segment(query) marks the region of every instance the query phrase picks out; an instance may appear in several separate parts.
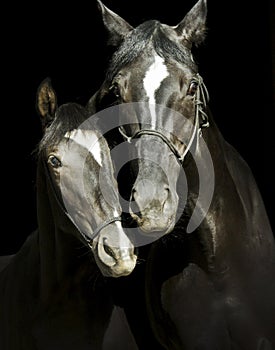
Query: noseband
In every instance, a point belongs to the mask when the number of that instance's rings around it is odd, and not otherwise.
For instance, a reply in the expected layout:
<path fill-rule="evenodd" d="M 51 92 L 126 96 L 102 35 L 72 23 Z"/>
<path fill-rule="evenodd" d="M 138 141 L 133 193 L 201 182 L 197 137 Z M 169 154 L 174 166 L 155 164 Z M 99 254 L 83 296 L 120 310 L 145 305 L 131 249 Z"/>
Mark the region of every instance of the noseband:
<path fill-rule="evenodd" d="M 133 139 L 139 138 L 143 135 L 148 135 L 155 136 L 161 139 L 169 148 L 173 154 L 174 154 L 182 166 L 186 155 L 189 152 L 196 137 L 200 137 L 202 134 L 202 128 L 209 128 L 209 122 L 207 113 L 205 111 L 207 104 L 209 100 L 209 96 L 208 91 L 203 81 L 202 77 L 198 74 L 192 79 L 198 84 L 198 88 L 196 92 L 194 101 L 195 105 L 195 121 L 193 131 L 190 139 L 187 146 L 182 155 L 179 152 L 172 142 L 162 133 L 156 130 L 148 129 L 143 129 L 138 131 L 133 135 L 128 137 L 120 126 L 119 131 L 127 142 L 131 143 Z"/>
<path fill-rule="evenodd" d="M 49 183 L 50 183 L 51 189 L 54 194 L 55 199 L 58 204 L 59 207 L 62 211 L 69 219 L 74 225 L 80 233 L 86 244 L 90 246 L 94 239 L 99 235 L 102 230 L 113 222 L 122 221 L 121 217 L 113 217 L 105 221 L 94 230 L 92 234 L 88 236 L 88 235 L 83 232 L 82 231 L 75 222 L 74 220 L 66 209 L 64 204 L 61 200 L 57 193 L 54 185 L 47 165 L 46 160 L 42 161 L 44 162 L 45 173 Z"/>

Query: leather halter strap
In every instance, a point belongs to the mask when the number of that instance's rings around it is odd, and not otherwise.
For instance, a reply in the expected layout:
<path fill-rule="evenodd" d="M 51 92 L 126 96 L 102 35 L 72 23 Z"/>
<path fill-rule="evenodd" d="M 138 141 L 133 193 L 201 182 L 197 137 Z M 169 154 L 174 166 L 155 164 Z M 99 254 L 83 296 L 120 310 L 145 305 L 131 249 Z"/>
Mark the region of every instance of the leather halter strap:
<path fill-rule="evenodd" d="M 56 201 L 57 202 L 59 207 L 62 211 L 69 219 L 74 225 L 80 233 L 85 242 L 89 245 L 90 245 L 95 238 L 99 235 L 102 230 L 113 222 L 122 221 L 122 217 L 113 217 L 103 222 L 94 230 L 92 234 L 88 236 L 88 235 L 83 232 L 82 231 L 78 226 L 72 217 L 66 209 L 63 202 L 61 200 L 57 193 L 50 174 L 49 171 L 46 160 L 45 159 L 43 160 L 45 172 L 48 182 L 49 182 Z"/>
<path fill-rule="evenodd" d="M 119 127 L 119 131 L 126 140 L 130 143 L 133 139 L 137 139 L 143 135 L 150 135 L 158 137 L 165 143 L 176 157 L 179 162 L 183 164 L 186 155 L 191 148 L 195 138 L 201 136 L 202 130 L 204 128 L 209 128 L 209 122 L 207 112 L 206 114 L 205 109 L 209 100 L 209 95 L 206 87 L 201 76 L 198 73 L 193 79 L 193 81 L 197 82 L 198 86 L 194 101 L 195 105 L 195 120 L 193 129 L 192 134 L 189 141 L 187 146 L 181 155 L 174 145 L 164 134 L 156 130 L 148 129 L 142 129 L 138 131 L 133 135 L 129 137 L 125 133 L 121 127 Z"/>

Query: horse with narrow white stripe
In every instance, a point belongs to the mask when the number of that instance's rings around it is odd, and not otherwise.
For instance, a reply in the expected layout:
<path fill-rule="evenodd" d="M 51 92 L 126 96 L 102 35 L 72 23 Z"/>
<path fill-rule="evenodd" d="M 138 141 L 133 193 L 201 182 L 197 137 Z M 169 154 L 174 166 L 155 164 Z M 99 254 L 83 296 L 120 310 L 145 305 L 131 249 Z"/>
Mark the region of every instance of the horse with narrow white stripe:
<path fill-rule="evenodd" d="M 192 47 L 199 45 L 206 38 L 207 0 L 199 0 L 176 26 L 170 26 L 151 19 L 134 28 L 122 18 L 112 12 L 98 0 L 98 6 L 111 42 L 117 46 L 109 64 L 105 80 L 88 104 L 92 111 L 106 110 L 109 106 L 118 105 L 121 118 L 120 132 L 128 142 L 137 161 L 131 163 L 134 176 L 128 184 L 132 186 L 130 212 L 142 232 L 142 236 L 156 239 L 146 256 L 145 283 L 146 295 L 143 316 L 148 315 L 148 320 L 159 343 L 167 349 L 275 349 L 275 283 L 275 243 L 262 199 L 251 171 L 240 155 L 224 138 L 213 118 L 208 105 L 209 99 L 208 93 L 192 54 Z M 108 135 L 114 144 L 119 141 L 118 137 Z M 135 280 L 135 285 L 144 284 L 144 280 Z M 133 303 L 140 300 L 140 295 L 136 293 Z M 141 348 L 156 348 L 145 343 Z M 235 101 L 231 96 L 227 96 L 229 104 Z M 135 333 L 140 334 L 139 323 Z M 168 237 L 157 239 L 168 233 Z"/>

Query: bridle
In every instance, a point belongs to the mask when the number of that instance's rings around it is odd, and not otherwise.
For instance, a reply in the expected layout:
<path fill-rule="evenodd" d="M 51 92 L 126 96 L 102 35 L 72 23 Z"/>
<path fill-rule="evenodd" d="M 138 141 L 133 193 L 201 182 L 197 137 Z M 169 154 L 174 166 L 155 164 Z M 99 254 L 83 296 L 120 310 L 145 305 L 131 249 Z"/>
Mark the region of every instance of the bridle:
<path fill-rule="evenodd" d="M 67 210 L 64 204 L 61 200 L 59 195 L 57 194 L 56 189 L 53 183 L 51 175 L 50 175 L 46 160 L 45 161 L 45 157 L 43 161 L 44 164 L 45 172 L 47 179 L 50 184 L 51 189 L 54 195 L 56 201 L 58 205 L 61 210 L 69 219 L 74 225 L 77 229 L 81 235 L 85 243 L 91 247 L 93 241 L 100 233 L 103 229 L 112 223 L 119 221 L 123 221 L 121 217 L 113 217 L 103 222 L 95 229 L 91 235 L 89 235 L 89 236 L 80 229 L 70 214 Z"/>
<path fill-rule="evenodd" d="M 192 134 L 186 148 L 182 154 L 178 151 L 174 144 L 169 140 L 169 138 L 159 131 L 151 129 L 142 129 L 138 131 L 131 136 L 126 135 L 122 127 L 119 127 L 119 131 L 126 141 L 130 143 L 135 139 L 139 138 L 143 135 L 148 135 L 155 136 L 159 138 L 168 146 L 171 151 L 176 157 L 179 162 L 182 165 L 187 154 L 190 150 L 193 144 L 195 139 L 202 136 L 202 129 L 209 127 L 209 122 L 207 113 L 205 112 L 207 104 L 209 100 L 209 96 L 208 91 L 203 81 L 202 77 L 197 73 L 193 79 L 198 85 L 194 100 L 195 108 L 195 120 L 193 129 Z"/>
<path fill-rule="evenodd" d="M 195 139 L 200 137 L 202 133 L 202 129 L 209 127 L 208 115 L 205 111 L 209 98 L 209 94 L 201 76 L 198 73 L 193 79 L 198 85 L 194 100 L 195 108 L 195 121 L 191 137 L 186 148 L 182 155 L 166 135 L 156 130 L 148 129 L 141 129 L 131 136 L 126 135 L 122 128 L 120 126 L 119 131 L 126 140 L 131 143 L 133 139 L 137 139 L 144 135 L 151 135 L 160 138 L 169 148 L 176 157 L 179 162 L 183 164 L 186 155 L 190 150 Z M 122 221 L 122 217 L 113 217 L 101 223 L 89 236 L 81 230 L 65 207 L 64 203 L 61 200 L 57 193 L 50 174 L 49 171 L 46 160 L 44 160 L 45 173 L 59 207 L 74 225 L 80 233 L 86 244 L 90 246 L 95 238 L 97 238 L 100 233 L 104 228 L 113 223 L 118 221 Z"/>

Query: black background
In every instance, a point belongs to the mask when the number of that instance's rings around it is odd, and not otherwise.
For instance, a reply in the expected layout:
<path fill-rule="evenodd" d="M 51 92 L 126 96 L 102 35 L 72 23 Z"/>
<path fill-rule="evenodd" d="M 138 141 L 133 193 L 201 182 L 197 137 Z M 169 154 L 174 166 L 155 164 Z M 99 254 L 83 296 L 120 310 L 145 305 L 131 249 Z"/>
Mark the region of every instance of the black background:
<path fill-rule="evenodd" d="M 53 86 L 58 94 L 59 104 L 70 101 L 74 101 L 85 104 L 102 82 L 109 52 L 105 44 L 105 32 L 94 0 L 61 4 L 56 1 L 36 1 L 31 6 L 29 2 L 11 3 L 2 12 L 2 20 L 6 20 L 1 37 L 1 66 L 2 104 L 1 118 L 2 210 L 2 225 L 0 239 L 0 254 L 15 253 L 26 238 L 36 227 L 36 196 L 35 191 L 36 160 L 33 152 L 41 136 L 40 122 L 35 109 L 35 99 L 37 87 L 44 78 L 51 77 Z M 274 230 L 273 202 L 274 194 L 274 135 L 275 131 L 272 127 L 274 118 L 272 76 L 272 56 L 274 59 L 274 7 L 271 2 L 232 1 L 217 1 L 209 0 L 208 35 L 204 44 L 194 52 L 202 75 L 210 93 L 210 106 L 216 121 L 226 139 L 234 145 L 251 167 L 263 197 Z M 157 19 L 166 24 L 176 25 L 196 2 L 189 0 L 172 0 L 160 2 L 149 0 L 145 1 L 105 0 L 105 4 L 135 26 L 149 19 Z"/>

